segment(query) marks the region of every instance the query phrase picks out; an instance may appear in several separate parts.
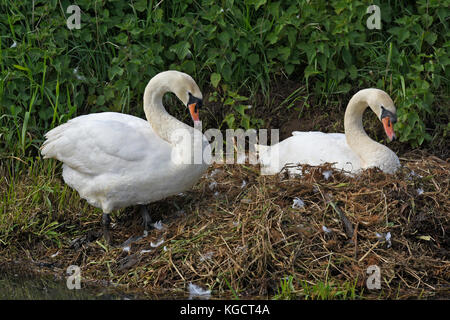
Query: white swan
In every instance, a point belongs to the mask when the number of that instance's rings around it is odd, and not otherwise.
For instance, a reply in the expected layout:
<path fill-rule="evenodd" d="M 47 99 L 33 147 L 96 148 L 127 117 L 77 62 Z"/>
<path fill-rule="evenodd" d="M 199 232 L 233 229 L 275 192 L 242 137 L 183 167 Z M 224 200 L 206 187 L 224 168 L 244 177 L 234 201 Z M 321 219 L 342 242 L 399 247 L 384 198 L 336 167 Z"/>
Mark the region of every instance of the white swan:
<path fill-rule="evenodd" d="M 92 205 L 103 210 L 104 238 L 109 242 L 109 215 L 113 210 L 136 204 L 145 204 L 177 194 L 192 187 L 207 169 L 211 150 L 206 138 L 197 130 L 172 117 L 165 109 L 162 103 L 163 95 L 167 92 L 173 92 L 189 109 L 194 123 L 198 123 L 198 107 L 202 107 L 202 94 L 196 83 L 189 75 L 176 71 L 167 71 L 158 74 L 150 80 L 145 90 L 143 108 L 148 121 L 126 114 L 110 112 L 91 114 L 77 117 L 51 130 L 45 135 L 46 139 L 41 149 L 44 158 L 54 158 L 63 162 L 63 180 Z M 194 152 L 190 151 L 193 136 L 201 136 L 201 143 L 194 144 Z M 146 228 L 150 221 L 148 212 L 142 211 Z M 194 154 L 199 150 L 205 157 L 194 159 Z M 187 160 L 181 163 L 179 156 L 185 156 L 188 151 Z M 180 134 L 175 135 L 176 131 L 189 140 L 179 141 Z"/>
<path fill-rule="evenodd" d="M 363 129 L 362 120 L 363 113 L 368 105 L 382 122 L 386 133 L 391 142 L 396 137 L 392 126 L 396 121 L 396 109 L 392 100 L 387 93 L 378 89 L 362 89 L 351 98 L 346 109 L 344 120 L 345 134 L 339 133 L 305 132 L 293 132 L 293 136 L 288 138 L 277 144 L 270 146 L 256 145 L 261 165 L 261 174 L 275 174 L 281 171 L 288 164 L 306 164 L 315 166 L 327 163 L 334 163 L 333 168 L 342 169 L 349 173 L 354 174 L 371 167 L 378 167 L 384 172 L 392 174 L 401 166 L 399 160 L 394 152 L 385 146 L 372 140 Z M 290 174 L 301 174 L 301 168 L 286 168 Z"/>

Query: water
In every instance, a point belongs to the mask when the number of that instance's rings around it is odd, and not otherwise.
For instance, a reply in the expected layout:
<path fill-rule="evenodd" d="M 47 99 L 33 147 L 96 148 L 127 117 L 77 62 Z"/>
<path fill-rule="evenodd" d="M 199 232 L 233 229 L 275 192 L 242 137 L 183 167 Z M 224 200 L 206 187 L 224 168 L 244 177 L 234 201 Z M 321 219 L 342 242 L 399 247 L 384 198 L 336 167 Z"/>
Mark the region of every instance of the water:
<path fill-rule="evenodd" d="M 114 292 L 108 288 L 83 287 L 79 290 L 75 289 L 71 290 L 66 286 L 66 281 L 56 279 L 50 276 L 43 276 L 41 277 L 33 275 L 20 274 L 8 271 L 0 273 L 0 300 L 96 300 L 100 299 L 104 300 L 131 299 L 135 299 L 140 298 L 136 295 Z"/>

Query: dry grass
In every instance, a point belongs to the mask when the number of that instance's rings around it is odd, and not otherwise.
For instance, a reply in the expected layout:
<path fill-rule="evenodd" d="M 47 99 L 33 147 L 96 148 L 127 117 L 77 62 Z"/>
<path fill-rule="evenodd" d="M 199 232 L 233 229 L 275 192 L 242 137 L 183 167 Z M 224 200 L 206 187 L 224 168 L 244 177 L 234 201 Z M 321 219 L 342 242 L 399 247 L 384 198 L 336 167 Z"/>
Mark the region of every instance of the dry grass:
<path fill-rule="evenodd" d="M 148 206 L 155 221 L 162 220 L 164 226 L 162 230 L 151 230 L 148 236 L 132 244 L 129 253 L 119 247 L 105 247 L 98 231 L 100 216 L 91 218 L 80 225 L 76 214 L 70 214 L 65 218 L 83 230 L 84 239 L 73 246 L 73 234 L 66 230 L 66 241 L 59 249 L 54 243 L 47 241 L 22 242 L 2 249 L 4 257 L 12 261 L 34 262 L 42 272 L 64 275 L 65 269 L 71 264 L 80 265 L 84 282 L 114 283 L 128 288 L 171 297 L 185 294 L 189 282 L 211 289 L 213 297 L 265 297 L 298 298 L 306 297 L 347 298 L 408 298 L 413 297 L 448 298 L 450 286 L 449 232 L 450 204 L 449 196 L 450 170 L 449 163 L 433 156 L 411 153 L 402 158 L 403 169 L 392 177 L 373 169 L 354 179 L 335 171 L 327 180 L 322 173 L 330 167 L 304 167 L 304 176 L 290 179 L 284 176 L 260 176 L 258 167 L 237 165 L 212 167 L 196 186 L 184 194 Z M 117 245 L 142 232 L 140 217 L 136 209 L 130 208 L 115 216 L 114 241 Z M 382 290 L 370 290 L 366 289 L 367 269 L 371 265 L 378 265 L 381 270 Z M 324 296 L 307 290 L 318 283 L 328 287 L 328 293 Z M 280 280 L 290 276 L 294 279 L 288 293 L 280 288 Z M 376 236 L 388 232 L 392 235 L 390 247 Z M 304 202 L 304 208 L 292 208 L 293 200 L 296 196 Z M 163 239 L 164 243 L 155 248 L 150 245 Z M 324 232 L 323 225 L 332 232 Z"/>

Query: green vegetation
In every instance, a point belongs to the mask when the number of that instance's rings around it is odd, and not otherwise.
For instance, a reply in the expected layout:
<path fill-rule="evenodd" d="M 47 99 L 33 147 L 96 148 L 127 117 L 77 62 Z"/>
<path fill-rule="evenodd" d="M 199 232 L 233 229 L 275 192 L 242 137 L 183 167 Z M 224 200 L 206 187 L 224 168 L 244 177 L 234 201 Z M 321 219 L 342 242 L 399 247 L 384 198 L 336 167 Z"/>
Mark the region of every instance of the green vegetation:
<path fill-rule="evenodd" d="M 66 26 L 68 1 L 23 1 L 2 0 L 0 6 L 0 57 L 0 146 L 3 154 L 19 156 L 34 155 L 45 131 L 79 114 L 109 110 L 142 115 L 141 106 L 142 92 L 148 80 L 160 70 L 175 69 L 190 73 L 206 91 L 209 83 L 225 97 L 234 98 L 232 91 L 252 97 L 258 92 L 264 95 L 266 103 L 270 103 L 270 81 L 287 77 L 307 87 L 308 93 L 317 97 L 321 105 L 364 87 L 374 86 L 386 90 L 397 100 L 399 122 L 396 127 L 401 140 L 415 146 L 448 134 L 449 64 L 449 1 L 420 0 L 413 5 L 399 1 L 379 2 L 346 0 L 332 1 L 278 1 L 250 0 L 235 2 L 231 0 L 171 1 L 101 1 L 81 0 L 76 2 L 82 10 L 81 29 L 69 30 Z M 225 104 L 226 123 L 234 127 L 234 117 L 243 119 L 238 126 L 262 126 L 262 121 L 248 119 L 238 101 Z M 381 11 L 382 30 L 366 28 L 367 8 L 369 4 L 379 4 Z M 214 126 L 220 125 L 224 119 L 216 119 Z"/>

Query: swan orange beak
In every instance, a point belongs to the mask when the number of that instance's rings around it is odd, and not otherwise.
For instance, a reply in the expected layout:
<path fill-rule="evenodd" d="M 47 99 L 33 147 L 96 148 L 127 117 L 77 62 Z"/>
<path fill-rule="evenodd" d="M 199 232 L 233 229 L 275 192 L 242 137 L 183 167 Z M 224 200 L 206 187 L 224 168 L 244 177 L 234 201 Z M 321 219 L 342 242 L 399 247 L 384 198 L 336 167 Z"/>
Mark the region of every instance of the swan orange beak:
<path fill-rule="evenodd" d="M 199 121 L 199 113 L 197 105 L 197 103 L 191 103 L 193 104 L 189 104 L 188 106 L 192 119 L 194 122 L 194 123 Z"/>
<path fill-rule="evenodd" d="M 394 124 L 388 115 L 381 120 L 383 124 L 385 131 L 389 139 L 389 141 L 393 141 L 396 138 L 393 126 Z"/>

